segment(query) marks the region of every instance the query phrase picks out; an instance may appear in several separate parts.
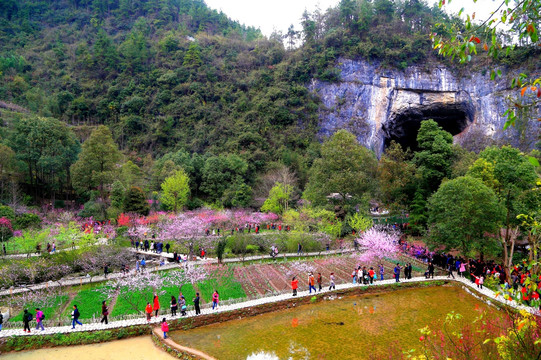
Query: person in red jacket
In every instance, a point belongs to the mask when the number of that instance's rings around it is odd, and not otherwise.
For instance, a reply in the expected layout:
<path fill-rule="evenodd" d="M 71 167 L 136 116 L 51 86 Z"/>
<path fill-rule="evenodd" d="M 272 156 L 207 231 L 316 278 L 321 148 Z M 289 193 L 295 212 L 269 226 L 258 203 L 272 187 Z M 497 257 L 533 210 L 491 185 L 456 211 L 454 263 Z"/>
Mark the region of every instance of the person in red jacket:
<path fill-rule="evenodd" d="M 151 319 L 153 309 L 151 304 L 148 301 L 145 310 L 145 312 L 147 317 L 147 321 L 148 323 Z"/>
<path fill-rule="evenodd" d="M 293 276 L 292 282 L 291 280 L 291 285 L 293 292 L 293 296 L 296 296 L 297 294 L 298 285 L 298 281 L 295 276 L 294 278 Z"/>
<path fill-rule="evenodd" d="M 310 273 L 308 278 L 309 292 L 310 294 L 313 288 L 314 292 L 317 292 L 315 286 L 315 280 L 313 274 L 314 273 Z"/>
<path fill-rule="evenodd" d="M 153 310 L 155 311 L 155 315 L 157 318 L 160 307 L 159 300 L 157 294 L 154 295 L 153 304 Z"/>

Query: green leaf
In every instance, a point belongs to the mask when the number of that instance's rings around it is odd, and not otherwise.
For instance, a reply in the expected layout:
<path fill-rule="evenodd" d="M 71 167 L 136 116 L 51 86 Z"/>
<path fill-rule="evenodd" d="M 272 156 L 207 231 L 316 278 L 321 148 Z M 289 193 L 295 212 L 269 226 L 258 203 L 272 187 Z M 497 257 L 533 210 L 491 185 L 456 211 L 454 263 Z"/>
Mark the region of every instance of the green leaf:
<path fill-rule="evenodd" d="M 501 77 L 502 75 L 501 69 L 500 71 L 498 68 L 497 73 L 498 77 Z"/>
<path fill-rule="evenodd" d="M 529 155 L 528 160 L 529 162 L 536 167 L 540 167 L 540 164 L 537 158 L 530 156 Z"/>

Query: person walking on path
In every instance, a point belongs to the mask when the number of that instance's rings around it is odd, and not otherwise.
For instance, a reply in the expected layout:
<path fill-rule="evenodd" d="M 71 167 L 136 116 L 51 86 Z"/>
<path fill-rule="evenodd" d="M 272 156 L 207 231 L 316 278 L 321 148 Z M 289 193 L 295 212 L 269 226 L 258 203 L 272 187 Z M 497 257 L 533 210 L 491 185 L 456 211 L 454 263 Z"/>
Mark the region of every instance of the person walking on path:
<path fill-rule="evenodd" d="M 435 268 L 432 262 L 429 262 L 428 269 L 428 278 L 434 278 L 434 272 Z"/>
<path fill-rule="evenodd" d="M 464 277 L 464 273 L 466 272 L 466 266 L 465 262 L 461 262 L 459 271 L 459 275 L 462 277 Z"/>
<path fill-rule="evenodd" d="M 146 261 L 144 257 L 141 261 L 141 272 L 144 272 L 146 268 Z"/>
<path fill-rule="evenodd" d="M 379 266 L 380 278 L 380 280 L 384 280 L 384 267 L 380 262 Z"/>
<path fill-rule="evenodd" d="M 317 280 L 319 291 L 323 290 L 322 289 L 322 277 L 321 273 L 318 273 Z"/>
<path fill-rule="evenodd" d="M 297 277 L 293 277 L 291 283 L 292 290 L 293 292 L 293 296 L 295 296 L 297 295 L 298 283 L 298 279 L 295 278 Z"/>
<path fill-rule="evenodd" d="M 43 312 L 39 309 L 41 308 L 36 308 L 36 323 L 37 321 L 36 330 L 37 330 L 41 328 L 42 332 L 44 329 L 44 327 L 42 322 L 45 317 Z"/>
<path fill-rule="evenodd" d="M 170 244 L 168 243 L 167 242 L 165 246 L 167 253 L 168 254 L 169 254 Z"/>
<path fill-rule="evenodd" d="M 313 274 L 314 273 L 310 273 L 308 278 L 309 290 L 310 295 L 313 288 L 314 292 L 317 292 L 315 286 L 315 280 Z"/>
<path fill-rule="evenodd" d="M 217 290 L 215 290 L 212 296 L 212 304 L 213 302 L 212 308 L 213 310 L 218 307 L 219 299 L 219 294 Z"/>
<path fill-rule="evenodd" d="M 109 312 L 108 307 L 105 300 L 103 300 L 102 303 L 102 308 L 101 312 L 103 317 L 102 318 L 100 322 L 102 323 L 105 322 L 105 324 L 108 324 L 108 318 Z"/>
<path fill-rule="evenodd" d="M 176 298 L 173 296 L 171 296 L 171 314 L 172 316 L 176 316 L 177 311 L 178 307 L 178 304 Z"/>
<path fill-rule="evenodd" d="M 395 269 L 394 267 L 395 282 L 401 282 L 399 281 L 400 275 L 400 271 L 401 269 L 399 263 L 397 263 Z"/>
<path fill-rule="evenodd" d="M 71 314 L 72 322 L 72 329 L 75 329 L 75 324 L 78 324 L 82 326 L 83 324 L 78 320 L 80 316 L 80 313 L 77 307 L 77 305 L 73 305 L 73 310 Z"/>
<path fill-rule="evenodd" d="M 167 339 L 167 334 L 169 331 L 169 326 L 167 322 L 165 316 L 162 320 L 161 327 L 161 329 L 164 335 L 164 339 Z"/>
<path fill-rule="evenodd" d="M 373 284 L 374 277 L 375 273 L 374 269 L 371 266 L 368 272 L 370 285 L 371 284 Z"/>
<path fill-rule="evenodd" d="M 29 324 L 32 319 L 32 314 L 26 309 L 25 309 L 23 314 L 23 318 L 24 328 L 23 327 L 24 332 L 26 332 L 30 333 L 30 329 Z"/>
<path fill-rule="evenodd" d="M 448 265 L 448 274 L 447 278 L 448 278 L 452 277 L 454 280 L 455 278 L 453 274 L 453 265 L 454 264 L 450 263 Z"/>
<path fill-rule="evenodd" d="M 411 274 L 412 276 L 412 267 L 411 263 L 409 263 L 406 265 L 407 273 L 405 278 L 407 279 L 411 279 L 412 278 Z"/>
<path fill-rule="evenodd" d="M 157 318 L 160 307 L 159 299 L 157 295 L 158 294 L 154 294 L 153 303 L 153 310 L 155 311 L 155 315 Z"/>
<path fill-rule="evenodd" d="M 107 278 L 107 274 L 108 276 L 109 270 L 108 265 L 105 265 L 104 268 L 104 276 L 106 280 Z"/>
<path fill-rule="evenodd" d="M 182 316 L 186 316 L 186 309 L 187 311 L 186 301 L 183 295 L 181 295 L 179 299 L 179 304 Z"/>
<path fill-rule="evenodd" d="M 147 322 L 150 322 L 152 316 L 152 312 L 153 310 L 152 306 L 148 301 L 145 310 L 146 315 L 147 319 Z"/>
<path fill-rule="evenodd" d="M 302 246 L 300 242 L 298 244 L 298 248 L 297 255 L 301 255 L 302 251 Z"/>
<path fill-rule="evenodd" d="M 2 329 L 3 319 L 3 315 L 0 311 L 0 332 Z"/>
<path fill-rule="evenodd" d="M 200 306 L 200 298 L 199 293 L 196 293 L 196 297 L 193 300 L 196 315 L 199 315 L 201 313 Z"/>
<path fill-rule="evenodd" d="M 355 284 L 356 284 L 357 276 L 357 271 L 358 270 L 354 269 L 351 275 L 352 279 L 352 283 Z"/>
<path fill-rule="evenodd" d="M 331 273 L 330 276 L 330 283 L 329 290 L 333 289 L 337 289 L 335 287 L 335 280 L 334 273 Z"/>

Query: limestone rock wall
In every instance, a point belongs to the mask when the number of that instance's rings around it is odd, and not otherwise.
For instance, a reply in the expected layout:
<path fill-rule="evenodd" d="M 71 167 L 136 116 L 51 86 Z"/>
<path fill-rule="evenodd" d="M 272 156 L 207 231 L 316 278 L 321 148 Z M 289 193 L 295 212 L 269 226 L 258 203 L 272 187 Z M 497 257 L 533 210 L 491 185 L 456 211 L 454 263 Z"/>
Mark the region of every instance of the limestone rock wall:
<path fill-rule="evenodd" d="M 315 80 L 309 85 L 309 89 L 318 95 L 322 102 L 319 113 L 320 121 L 320 135 L 327 136 L 340 129 L 347 129 L 356 135 L 361 143 L 380 155 L 389 139 L 408 135 L 408 121 L 414 118 L 440 118 L 440 124 L 446 121 L 455 122 L 455 142 L 459 143 L 477 138 L 489 138 L 524 148 L 533 148 L 539 129 L 538 121 L 531 121 L 526 136 L 520 136 L 516 129 L 502 131 L 506 119 L 502 116 L 508 107 L 507 97 L 511 95 L 516 96 L 516 90 L 509 89 L 510 82 L 505 73 L 502 78 L 496 81 L 490 80 L 489 69 L 484 73 L 472 73 L 465 76 L 457 76 L 444 66 L 437 66 L 428 70 L 415 66 L 409 67 L 404 70 L 382 69 L 377 63 L 340 59 L 337 66 L 341 71 L 341 81 L 337 83 L 329 83 Z"/>

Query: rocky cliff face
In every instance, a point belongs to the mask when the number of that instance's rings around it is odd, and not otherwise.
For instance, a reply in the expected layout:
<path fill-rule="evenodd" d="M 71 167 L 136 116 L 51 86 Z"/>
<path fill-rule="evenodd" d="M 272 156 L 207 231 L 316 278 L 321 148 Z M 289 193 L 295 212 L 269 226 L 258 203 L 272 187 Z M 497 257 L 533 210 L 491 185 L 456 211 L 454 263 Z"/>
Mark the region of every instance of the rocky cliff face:
<path fill-rule="evenodd" d="M 404 70 L 382 69 L 375 63 L 342 59 L 337 65 L 341 71 L 341 81 L 337 83 L 328 83 L 314 80 L 308 88 L 319 96 L 323 103 L 319 111 L 321 135 L 330 135 L 340 129 L 347 129 L 356 135 L 361 143 L 380 155 L 391 140 L 396 140 L 404 146 L 415 147 L 417 131 L 422 120 L 434 119 L 445 129 L 454 135 L 455 142 L 474 148 L 487 143 L 510 143 L 525 149 L 533 147 L 539 131 L 539 123 L 534 120 L 522 125 L 521 129 L 502 130 L 506 119 L 502 116 L 508 107 L 507 97 L 511 95 L 516 96 L 516 90 L 509 89 L 509 81 L 505 75 L 498 81 L 491 81 L 489 71 L 459 76 L 442 66 L 436 66 L 428 70 L 414 66 Z"/>

